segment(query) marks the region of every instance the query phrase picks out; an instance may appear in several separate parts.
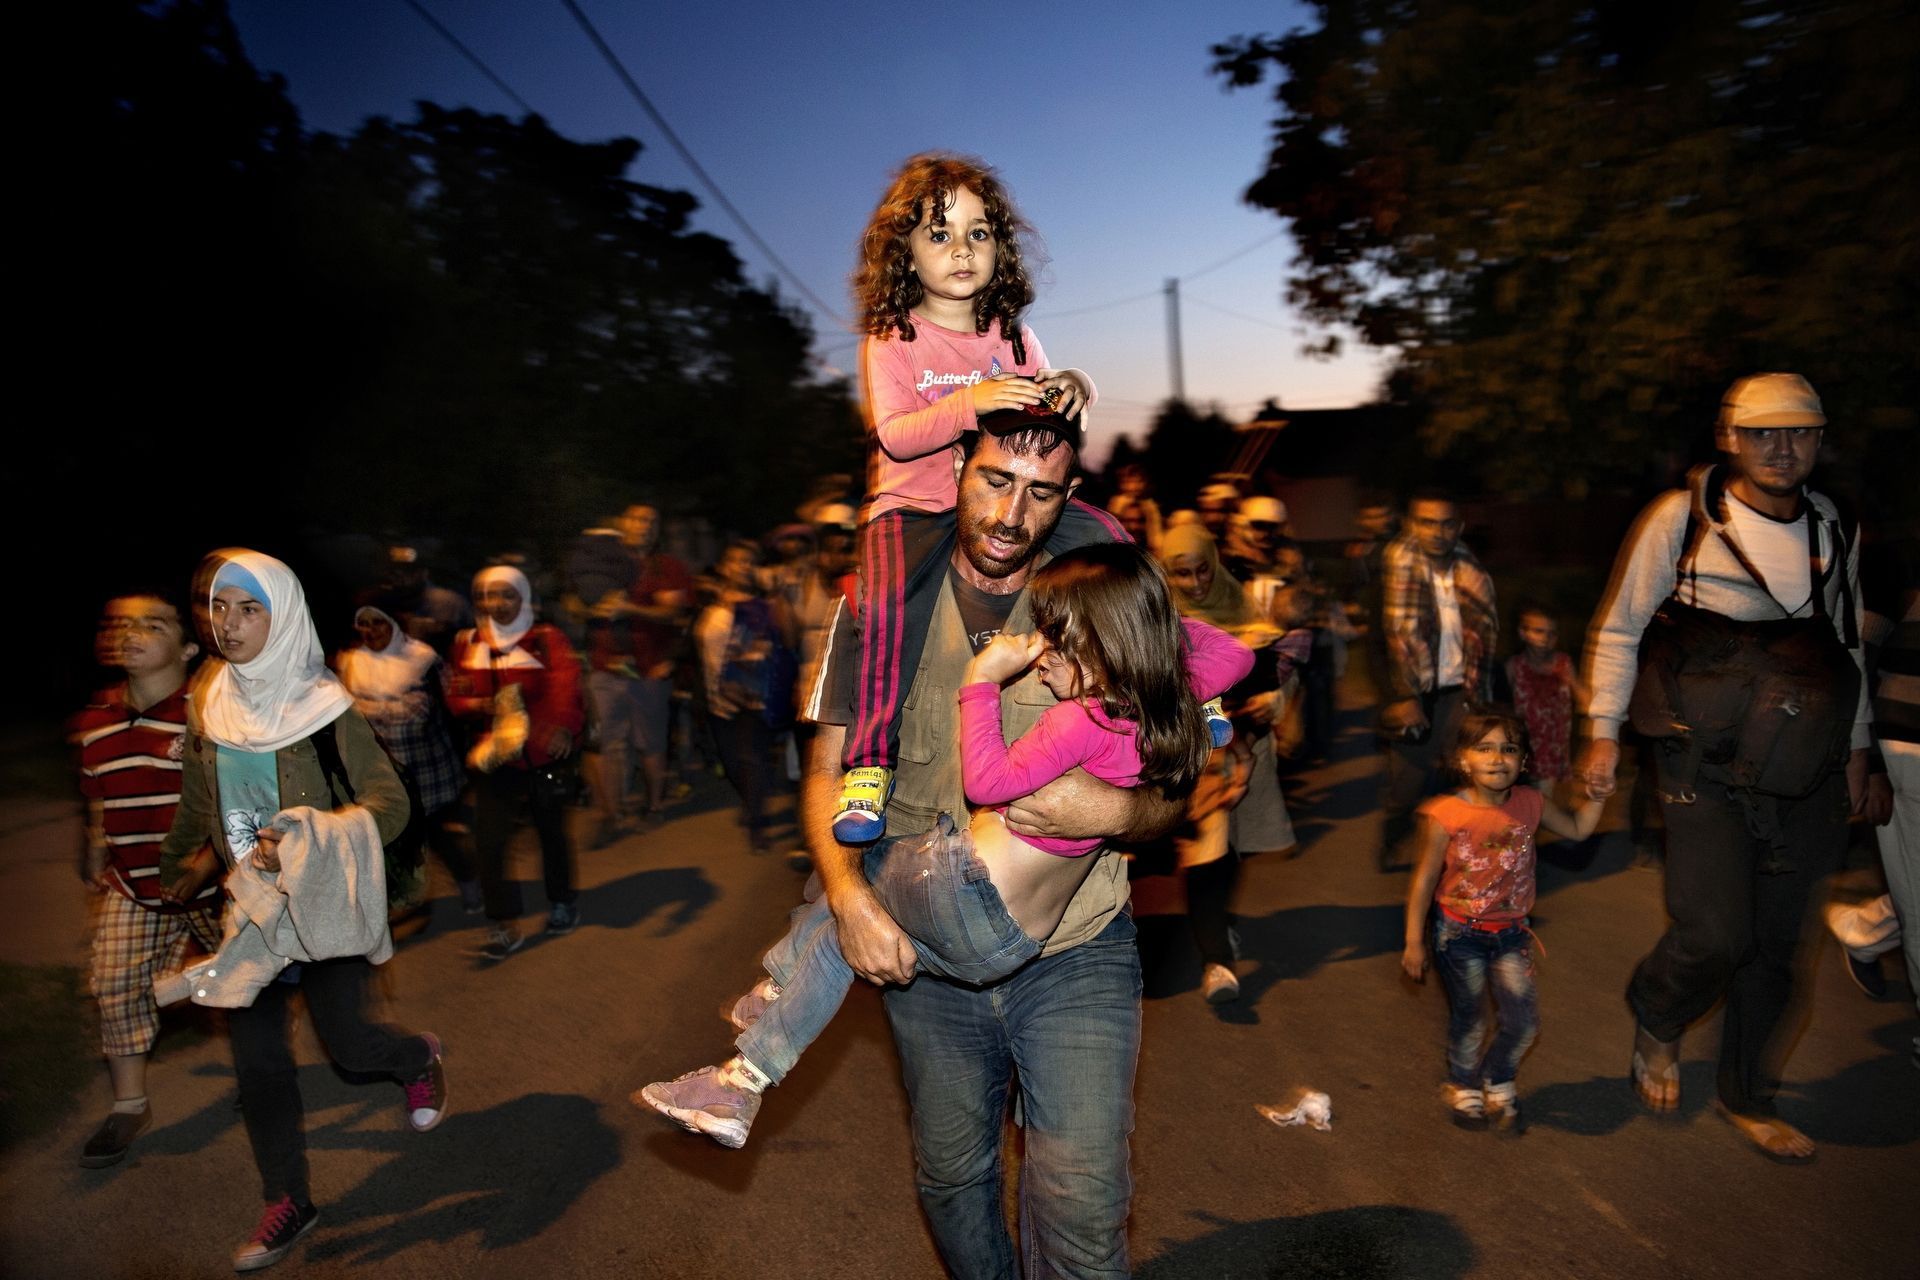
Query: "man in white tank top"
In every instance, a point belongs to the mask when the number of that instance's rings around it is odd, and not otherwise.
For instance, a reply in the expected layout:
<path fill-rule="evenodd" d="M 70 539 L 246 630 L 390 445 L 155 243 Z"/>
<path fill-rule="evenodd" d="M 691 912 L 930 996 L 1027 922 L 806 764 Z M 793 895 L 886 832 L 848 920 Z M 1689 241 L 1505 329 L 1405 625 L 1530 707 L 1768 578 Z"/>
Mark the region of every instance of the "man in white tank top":
<path fill-rule="evenodd" d="M 1637 1021 L 1631 1068 L 1633 1085 L 1646 1106 L 1661 1112 L 1678 1106 L 1680 1033 L 1724 997 L 1726 1012 L 1717 1084 L 1719 1109 L 1761 1152 L 1778 1161 L 1802 1161 L 1814 1154 L 1810 1139 L 1775 1114 L 1772 1100 L 1788 1029 L 1797 956 L 1810 895 L 1845 853 L 1847 810 L 1864 804 L 1870 719 L 1863 679 L 1852 719 L 1851 754 L 1803 797 L 1787 798 L 1736 785 L 1729 766 L 1688 754 L 1687 737 L 1659 738 L 1663 781 L 1673 765 L 1678 784 L 1662 786 L 1667 829 L 1667 899 L 1672 925 L 1634 974 L 1627 993 Z M 1821 614 L 1860 665 L 1858 541 L 1830 500 L 1806 487 L 1827 421 L 1815 390 L 1797 374 L 1769 373 L 1742 379 L 1728 391 L 1715 429 L 1723 466 L 1696 475 L 1693 487 L 1664 494 L 1644 511 L 1616 565 L 1613 592 L 1599 613 L 1590 650 L 1593 735 L 1581 772 L 1596 796 L 1611 795 L 1619 754 L 1617 738 L 1637 681 L 1640 640 L 1654 614 L 1669 599 L 1738 623 L 1769 624 Z"/>

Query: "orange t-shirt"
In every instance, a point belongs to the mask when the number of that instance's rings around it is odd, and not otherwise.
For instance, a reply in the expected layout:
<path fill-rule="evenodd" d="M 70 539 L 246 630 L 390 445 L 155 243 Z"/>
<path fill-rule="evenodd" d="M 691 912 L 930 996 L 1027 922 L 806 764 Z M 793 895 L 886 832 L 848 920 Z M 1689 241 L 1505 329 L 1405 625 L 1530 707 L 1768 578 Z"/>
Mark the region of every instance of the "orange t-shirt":
<path fill-rule="evenodd" d="M 1463 917 L 1488 920 L 1519 920 L 1528 914 L 1535 902 L 1537 857 L 1534 837 L 1543 811 L 1544 797 L 1532 787 L 1515 785 L 1502 806 L 1476 805 L 1453 793 L 1425 801 L 1420 810 L 1447 831 L 1445 863 L 1434 898 L 1446 910 Z"/>

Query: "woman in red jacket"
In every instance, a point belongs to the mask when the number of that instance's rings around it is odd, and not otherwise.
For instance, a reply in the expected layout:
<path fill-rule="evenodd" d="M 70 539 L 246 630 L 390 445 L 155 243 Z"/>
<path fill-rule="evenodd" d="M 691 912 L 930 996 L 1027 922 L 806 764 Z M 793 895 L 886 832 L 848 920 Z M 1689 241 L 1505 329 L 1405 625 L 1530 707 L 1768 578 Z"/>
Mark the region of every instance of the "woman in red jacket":
<path fill-rule="evenodd" d="M 573 861 L 566 825 L 576 749 L 584 726 L 578 663 L 564 635 L 553 626 L 534 621 L 529 583 L 519 569 L 495 565 L 476 574 L 471 592 L 480 623 L 455 637 L 448 708 L 474 731 L 477 739 L 468 759 L 475 790 L 474 837 L 489 933 L 480 953 L 489 960 L 504 960 L 525 942 L 515 923 L 524 910 L 518 883 L 506 871 L 506 852 L 515 819 L 523 805 L 529 811 L 541 845 L 545 890 L 551 908 L 545 933 L 558 937 L 571 932 L 578 923 Z"/>

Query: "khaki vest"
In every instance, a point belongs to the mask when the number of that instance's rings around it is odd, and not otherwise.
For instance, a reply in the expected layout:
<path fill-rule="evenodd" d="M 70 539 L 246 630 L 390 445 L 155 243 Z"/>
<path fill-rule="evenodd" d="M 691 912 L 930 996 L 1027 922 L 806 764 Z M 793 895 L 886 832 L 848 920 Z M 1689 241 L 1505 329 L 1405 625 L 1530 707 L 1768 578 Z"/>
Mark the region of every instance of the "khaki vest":
<path fill-rule="evenodd" d="M 944 581 L 918 668 L 904 704 L 894 792 L 888 806 L 888 836 L 919 834 L 930 829 L 942 811 L 959 817 L 967 811 L 962 774 L 957 693 L 972 652 L 949 578 Z M 1095 937 L 1126 904 L 1129 891 L 1124 858 L 1103 847 L 1084 856 L 1098 859 L 1042 951 L 1043 956 L 1060 952 Z M 1028 731 L 1056 700 L 1031 670 L 1001 692 L 1002 730 L 1010 742 Z M 1006 631 L 1017 634 L 1034 630 L 1028 599 L 1022 591 L 1006 624 Z"/>

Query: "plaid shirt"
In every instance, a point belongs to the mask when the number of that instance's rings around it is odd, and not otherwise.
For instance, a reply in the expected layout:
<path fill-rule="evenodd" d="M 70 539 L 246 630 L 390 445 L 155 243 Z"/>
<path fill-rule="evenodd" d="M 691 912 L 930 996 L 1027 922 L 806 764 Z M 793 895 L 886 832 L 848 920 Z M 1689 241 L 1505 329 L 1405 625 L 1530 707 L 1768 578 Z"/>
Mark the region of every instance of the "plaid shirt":
<path fill-rule="evenodd" d="M 1444 569 L 1422 551 L 1409 533 L 1389 542 L 1382 557 L 1382 628 L 1387 648 L 1389 682 L 1394 699 L 1410 698 L 1437 688 L 1436 660 L 1441 632 L 1432 579 L 1434 571 Z M 1471 701 L 1493 688 L 1493 666 L 1498 630 L 1493 581 L 1464 544 L 1456 543 L 1452 560 L 1455 589 L 1459 605 L 1466 695 Z"/>

